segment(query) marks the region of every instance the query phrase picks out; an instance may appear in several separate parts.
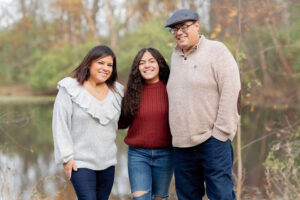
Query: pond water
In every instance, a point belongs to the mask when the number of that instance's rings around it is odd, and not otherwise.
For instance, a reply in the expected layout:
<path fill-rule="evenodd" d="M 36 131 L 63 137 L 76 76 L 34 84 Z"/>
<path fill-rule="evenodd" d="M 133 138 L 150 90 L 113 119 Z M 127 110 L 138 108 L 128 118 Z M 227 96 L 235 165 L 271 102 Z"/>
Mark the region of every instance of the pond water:
<path fill-rule="evenodd" d="M 62 166 L 58 166 L 54 163 L 53 152 L 53 141 L 51 129 L 51 125 L 53 102 L 44 102 L 34 103 L 26 101 L 22 103 L 9 102 L 0 103 L 0 200 L 29 199 L 50 199 L 69 200 L 76 199 L 72 186 L 65 178 Z M 248 106 L 243 109 L 241 125 L 243 152 L 242 150 L 244 175 L 244 187 L 258 190 L 257 194 L 263 197 L 265 194 L 263 187 L 265 183 L 264 176 L 264 168 L 262 164 L 265 160 L 271 144 L 274 141 L 281 137 L 276 131 L 289 125 L 293 125 L 299 122 L 300 109 L 290 108 L 286 106 L 280 109 L 274 106 L 268 107 L 262 107 Z M 127 146 L 123 141 L 126 132 L 119 132 L 116 141 L 118 148 L 118 164 L 116 168 L 116 175 L 111 197 L 110 199 L 129 199 L 130 190 L 127 171 Z M 171 187 L 172 195 L 172 199 L 176 199 L 174 192 L 173 182 Z M 236 162 L 234 165 L 234 171 L 236 171 Z M 233 143 L 235 149 L 235 139 Z"/>

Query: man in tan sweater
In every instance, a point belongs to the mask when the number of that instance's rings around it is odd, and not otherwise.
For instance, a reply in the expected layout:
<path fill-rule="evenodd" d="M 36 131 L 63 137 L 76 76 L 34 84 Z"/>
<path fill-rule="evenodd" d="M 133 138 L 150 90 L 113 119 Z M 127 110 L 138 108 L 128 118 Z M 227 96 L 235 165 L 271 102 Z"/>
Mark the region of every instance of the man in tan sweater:
<path fill-rule="evenodd" d="M 210 200 L 236 200 L 233 188 L 232 171 L 233 153 L 231 141 L 234 137 L 237 130 L 237 126 L 240 116 L 240 90 L 241 88 L 239 70 L 235 60 L 230 52 L 223 43 L 206 39 L 203 35 L 198 34 L 200 26 L 197 13 L 191 10 L 186 9 L 182 9 L 175 12 L 166 22 L 165 27 L 169 27 L 177 46 L 174 48 L 171 60 L 171 71 L 167 87 L 169 99 L 169 119 L 172 136 L 172 141 L 174 148 L 174 163 L 176 190 L 179 200 L 195 200 L 202 199 L 206 191 L 207 195 Z"/>

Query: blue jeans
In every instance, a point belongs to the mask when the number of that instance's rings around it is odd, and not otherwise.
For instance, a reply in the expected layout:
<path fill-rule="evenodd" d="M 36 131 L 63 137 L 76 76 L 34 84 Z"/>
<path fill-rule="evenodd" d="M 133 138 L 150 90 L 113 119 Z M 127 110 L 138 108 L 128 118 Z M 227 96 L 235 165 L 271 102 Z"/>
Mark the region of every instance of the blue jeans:
<path fill-rule="evenodd" d="M 174 148 L 173 155 L 175 179 L 176 191 L 179 200 L 201 200 L 205 193 L 205 187 L 207 195 L 210 200 L 235 200 L 236 198 L 233 189 L 232 171 L 233 157 L 233 152 L 231 142 L 229 138 L 225 143 L 212 137 L 205 142 L 194 147 L 186 148 Z"/>
<path fill-rule="evenodd" d="M 78 171 L 72 171 L 71 180 L 72 183 L 76 193 L 78 200 L 108 200 L 113 185 L 115 168 L 116 167 L 112 166 L 104 170 L 101 170 L 97 171 L 85 168 L 78 168 Z"/>
<path fill-rule="evenodd" d="M 132 195 L 132 200 L 150 200 L 155 198 L 153 197 L 162 197 L 168 200 L 169 192 L 169 188 L 173 173 L 172 160 L 172 148 L 153 149 L 137 148 L 129 146 L 128 155 L 128 167 L 129 177 L 131 188 L 132 193 L 136 191 L 146 191 L 146 193 L 138 197 L 134 195 Z"/>

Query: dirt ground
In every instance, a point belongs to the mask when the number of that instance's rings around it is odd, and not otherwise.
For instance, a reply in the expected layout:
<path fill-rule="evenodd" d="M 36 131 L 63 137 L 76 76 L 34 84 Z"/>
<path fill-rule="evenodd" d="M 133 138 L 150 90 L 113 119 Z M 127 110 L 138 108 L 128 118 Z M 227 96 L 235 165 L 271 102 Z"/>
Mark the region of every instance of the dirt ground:
<path fill-rule="evenodd" d="M 39 91 L 35 91 L 31 89 L 27 86 L 23 84 L 13 84 L 15 85 L 7 86 L 1 86 L 0 84 L 0 96 L 32 96 L 39 95 L 37 96 L 45 95 L 49 96 L 50 95 L 56 95 L 57 91 L 56 89 L 47 90 Z"/>
<path fill-rule="evenodd" d="M 9 95 L 13 96 L 15 95 L 18 96 L 29 96 L 34 95 L 34 93 L 31 89 L 26 86 L 21 84 L 16 84 L 18 85 L 6 86 L 0 86 L 0 95 L 7 96 L 11 96 Z"/>

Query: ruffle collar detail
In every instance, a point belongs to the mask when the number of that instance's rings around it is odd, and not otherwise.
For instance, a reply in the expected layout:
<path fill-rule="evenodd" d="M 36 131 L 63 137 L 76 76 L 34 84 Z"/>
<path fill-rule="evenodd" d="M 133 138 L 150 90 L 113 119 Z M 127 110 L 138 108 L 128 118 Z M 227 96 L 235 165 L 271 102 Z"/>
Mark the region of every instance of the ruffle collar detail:
<path fill-rule="evenodd" d="M 99 123 L 103 125 L 107 125 L 111 120 L 115 118 L 116 115 L 120 114 L 121 106 L 121 102 L 123 95 L 123 86 L 116 82 L 115 88 L 119 92 L 115 92 L 110 89 L 106 97 L 101 101 L 98 100 L 87 91 L 84 87 L 80 85 L 76 79 L 69 77 L 67 77 L 58 82 L 57 89 L 64 88 L 70 96 L 72 101 L 75 103 L 87 113 L 92 117 L 96 119 Z"/>

